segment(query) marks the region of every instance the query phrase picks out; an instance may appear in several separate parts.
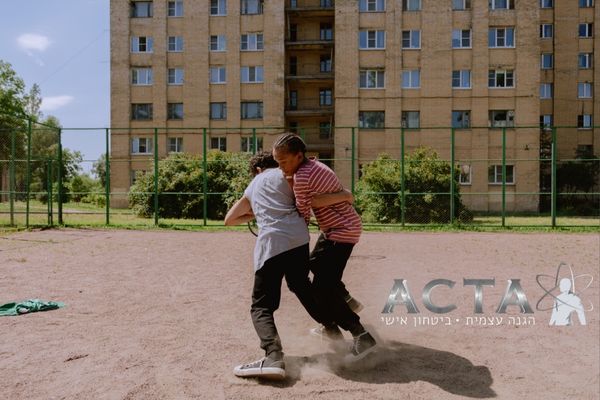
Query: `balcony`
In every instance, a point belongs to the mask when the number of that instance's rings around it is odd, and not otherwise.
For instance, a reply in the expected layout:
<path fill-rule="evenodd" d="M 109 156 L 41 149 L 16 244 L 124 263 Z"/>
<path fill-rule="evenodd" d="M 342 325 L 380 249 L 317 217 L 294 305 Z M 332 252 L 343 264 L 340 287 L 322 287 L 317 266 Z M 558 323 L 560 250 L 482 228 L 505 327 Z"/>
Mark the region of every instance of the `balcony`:
<path fill-rule="evenodd" d="M 334 0 L 290 0 L 286 5 L 285 11 L 289 15 L 295 15 L 303 17 L 311 17 L 334 16 Z"/>
<path fill-rule="evenodd" d="M 288 99 L 285 112 L 286 116 L 292 117 L 307 116 L 326 116 L 333 115 L 334 111 L 334 106 L 332 100 L 330 104 L 322 105 L 319 98 L 308 98 L 306 99 L 299 99 L 296 101 L 291 101 Z"/>
<path fill-rule="evenodd" d="M 291 81 L 316 82 L 322 82 L 334 79 L 333 66 L 330 62 L 326 62 L 320 63 L 322 64 L 314 63 L 298 64 L 295 66 L 291 64 L 288 65 L 286 76 L 286 80 Z"/>

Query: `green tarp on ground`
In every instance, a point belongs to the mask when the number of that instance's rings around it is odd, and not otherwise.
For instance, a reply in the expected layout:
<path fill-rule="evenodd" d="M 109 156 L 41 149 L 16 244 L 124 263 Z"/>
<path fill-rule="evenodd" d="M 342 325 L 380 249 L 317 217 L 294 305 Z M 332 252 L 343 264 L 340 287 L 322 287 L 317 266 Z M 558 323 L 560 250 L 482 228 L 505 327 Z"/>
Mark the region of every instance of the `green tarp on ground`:
<path fill-rule="evenodd" d="M 66 305 L 62 302 L 45 301 L 38 299 L 30 299 L 20 302 L 7 303 L 0 306 L 0 316 L 12 316 L 41 311 L 46 311 L 56 309 L 63 307 Z"/>

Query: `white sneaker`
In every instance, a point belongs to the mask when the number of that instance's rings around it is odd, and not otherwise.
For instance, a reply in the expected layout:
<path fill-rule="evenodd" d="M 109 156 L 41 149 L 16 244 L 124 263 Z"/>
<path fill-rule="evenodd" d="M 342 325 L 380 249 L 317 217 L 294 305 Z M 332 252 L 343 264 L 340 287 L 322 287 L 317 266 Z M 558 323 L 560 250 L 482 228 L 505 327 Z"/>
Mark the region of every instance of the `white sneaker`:
<path fill-rule="evenodd" d="M 261 359 L 247 364 L 243 364 L 235 367 L 233 372 L 236 376 L 249 378 L 250 377 L 264 378 L 265 379 L 281 380 L 285 378 L 285 363 L 281 360 L 272 360 L 267 357 Z"/>

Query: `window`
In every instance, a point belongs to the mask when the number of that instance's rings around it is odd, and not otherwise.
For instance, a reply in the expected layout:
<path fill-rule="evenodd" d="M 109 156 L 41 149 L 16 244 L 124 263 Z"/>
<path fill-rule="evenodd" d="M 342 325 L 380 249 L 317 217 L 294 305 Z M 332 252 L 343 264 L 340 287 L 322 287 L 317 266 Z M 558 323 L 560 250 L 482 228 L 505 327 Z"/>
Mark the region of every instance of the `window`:
<path fill-rule="evenodd" d="M 590 114 L 585 114 L 581 115 L 578 115 L 578 122 L 577 124 L 578 128 L 583 129 L 588 129 L 592 128 L 592 115 Z"/>
<path fill-rule="evenodd" d="M 510 127 L 514 126 L 514 110 L 490 110 L 489 113 L 490 126 L 493 128 Z"/>
<path fill-rule="evenodd" d="M 149 138 L 133 137 L 131 140 L 131 154 L 153 154 L 153 139 Z"/>
<path fill-rule="evenodd" d="M 420 88 L 420 70 L 406 70 L 402 72 L 402 88 L 409 89 L 413 89 Z"/>
<path fill-rule="evenodd" d="M 263 83 L 263 66 L 242 66 L 241 69 L 241 83 Z"/>
<path fill-rule="evenodd" d="M 253 137 L 242 137 L 241 140 L 241 151 L 244 152 L 250 152 L 254 153 L 255 152 L 262 151 L 263 147 L 263 138 L 261 137 L 256 137 L 256 149 L 255 149 Z"/>
<path fill-rule="evenodd" d="M 263 0 L 241 0 L 240 11 L 241 15 L 249 15 L 262 14 L 263 12 Z"/>
<path fill-rule="evenodd" d="M 292 42 L 296 42 L 297 40 L 297 36 L 298 28 L 297 24 L 290 24 L 289 35 L 290 33 L 290 41 Z"/>
<path fill-rule="evenodd" d="M 381 12 L 385 11 L 385 0 L 359 0 L 359 11 L 362 12 Z"/>
<path fill-rule="evenodd" d="M 130 185 L 134 185 L 136 182 L 138 177 L 139 177 L 146 173 L 146 171 L 142 170 L 131 170 L 130 179 Z"/>
<path fill-rule="evenodd" d="M 463 129 L 470 128 L 470 111 L 452 111 L 452 128 Z"/>
<path fill-rule="evenodd" d="M 223 120 L 227 119 L 227 107 L 225 102 L 211 102 L 210 105 L 210 119 L 213 120 Z"/>
<path fill-rule="evenodd" d="M 226 36 L 224 35 L 211 35 L 210 38 L 210 50 L 213 51 L 226 51 Z"/>
<path fill-rule="evenodd" d="M 263 119 L 263 102 L 241 102 L 241 119 Z"/>
<path fill-rule="evenodd" d="M 332 8 L 333 6 L 333 0 L 321 0 L 320 3 L 320 7 L 323 8 Z"/>
<path fill-rule="evenodd" d="M 359 49 L 385 49 L 385 30 L 360 30 L 359 33 Z"/>
<path fill-rule="evenodd" d="M 178 153 L 183 151 L 183 138 L 181 137 L 171 137 L 173 138 L 168 138 L 168 151 L 171 152 Z"/>
<path fill-rule="evenodd" d="M 421 9 L 421 0 L 404 0 L 402 1 L 403 7 L 403 11 L 417 11 Z"/>
<path fill-rule="evenodd" d="M 587 8 L 595 6 L 594 5 L 594 1 L 592 0 L 579 0 L 579 7 L 583 8 Z"/>
<path fill-rule="evenodd" d="M 459 184 L 464 185 L 470 185 L 471 183 L 472 167 L 470 164 L 464 164 L 459 166 L 460 172 L 459 180 Z"/>
<path fill-rule="evenodd" d="M 466 10 L 471 8 L 471 0 L 452 0 L 452 9 L 455 10 Z"/>
<path fill-rule="evenodd" d="M 420 38 L 420 30 L 411 30 L 409 31 L 402 31 L 402 49 L 418 49 L 421 47 Z"/>
<path fill-rule="evenodd" d="M 553 0 L 540 0 L 540 8 L 553 8 Z"/>
<path fill-rule="evenodd" d="M 297 90 L 291 90 L 289 94 L 289 109 L 292 110 L 296 110 L 298 105 L 298 94 Z"/>
<path fill-rule="evenodd" d="M 291 56 L 289 59 L 289 74 L 295 76 L 297 75 L 297 57 L 295 56 Z"/>
<path fill-rule="evenodd" d="M 488 81 L 488 88 L 514 88 L 514 74 L 513 70 L 489 70 Z"/>
<path fill-rule="evenodd" d="M 130 16 L 133 18 L 148 18 L 153 16 L 153 3 L 150 1 L 136 1 L 131 3 L 131 11 Z"/>
<path fill-rule="evenodd" d="M 551 53 L 545 53 L 541 55 L 541 68 L 544 69 L 552 69 L 553 67 L 553 54 Z"/>
<path fill-rule="evenodd" d="M 504 9 L 514 9 L 514 0 L 489 0 L 489 7 L 491 10 Z"/>
<path fill-rule="evenodd" d="M 328 122 L 320 122 L 319 127 L 319 138 L 322 139 L 329 139 L 332 137 L 332 133 L 331 124 Z"/>
<path fill-rule="evenodd" d="M 183 68 L 169 68 L 168 71 L 168 84 L 171 85 L 182 85 L 184 80 L 184 72 Z"/>
<path fill-rule="evenodd" d="M 540 38 L 546 39 L 547 38 L 552 38 L 553 36 L 553 24 L 541 24 L 540 27 Z"/>
<path fill-rule="evenodd" d="M 215 84 L 222 84 L 226 83 L 226 67 L 222 66 L 218 67 L 210 67 L 210 83 Z"/>
<path fill-rule="evenodd" d="M 131 111 L 131 120 L 152 120 L 153 116 L 153 108 L 152 104 L 148 103 L 139 103 L 135 104 L 132 104 Z"/>
<path fill-rule="evenodd" d="M 470 70 L 456 70 L 452 72 L 452 88 L 457 89 L 471 89 L 471 79 Z"/>
<path fill-rule="evenodd" d="M 593 23 L 581 23 L 583 24 L 579 24 L 579 37 L 582 38 L 591 38 L 593 35 Z"/>
<path fill-rule="evenodd" d="M 581 69 L 588 69 L 592 68 L 593 58 L 592 53 L 579 53 L 578 58 L 578 67 Z"/>
<path fill-rule="evenodd" d="M 211 0 L 210 13 L 210 15 L 215 16 L 222 16 L 226 15 L 227 4 L 227 0 Z"/>
<path fill-rule="evenodd" d="M 227 142 L 226 137 L 212 137 L 211 140 L 211 149 L 216 149 L 222 151 L 226 151 L 227 147 Z"/>
<path fill-rule="evenodd" d="M 404 128 L 419 128 L 420 126 L 420 112 L 418 111 L 403 111 L 401 117 L 401 126 Z"/>
<path fill-rule="evenodd" d="M 132 85 L 153 85 L 153 77 L 152 68 L 146 67 L 144 68 L 132 68 L 131 81 Z"/>
<path fill-rule="evenodd" d="M 177 0 L 175 1 L 169 1 L 168 4 L 168 14 L 167 12 L 168 17 L 182 17 L 183 15 L 183 0 Z"/>
<path fill-rule="evenodd" d="M 240 49 L 243 51 L 254 51 L 263 50 L 263 33 L 252 33 L 250 34 L 245 34 L 241 35 L 241 45 Z"/>
<path fill-rule="evenodd" d="M 491 184 L 502 184 L 503 182 L 502 169 L 503 171 L 502 165 L 491 165 L 488 169 L 488 182 Z M 505 165 L 506 171 L 506 175 L 505 182 L 508 184 L 515 184 L 514 175 L 514 165 Z"/>
<path fill-rule="evenodd" d="M 131 37 L 131 52 L 136 53 L 148 53 L 153 51 L 153 41 L 152 37 Z"/>
<path fill-rule="evenodd" d="M 471 30 L 465 30 L 455 29 L 452 33 L 452 48 L 471 48 Z"/>
<path fill-rule="evenodd" d="M 553 84 L 551 83 L 541 83 L 540 86 L 540 99 L 551 99 L 553 96 Z"/>
<path fill-rule="evenodd" d="M 322 106 L 331 106 L 333 103 L 332 93 L 332 89 L 326 88 L 324 89 L 320 89 L 319 92 L 319 105 Z"/>
<path fill-rule="evenodd" d="M 320 58 L 320 72 L 324 73 L 327 72 L 332 72 L 332 60 L 331 55 L 321 55 Z"/>
<path fill-rule="evenodd" d="M 298 132 L 298 122 L 289 122 L 289 132 L 297 134 Z"/>
<path fill-rule="evenodd" d="M 333 39 L 333 28 L 331 23 L 321 23 L 320 26 L 320 40 L 323 41 L 332 41 Z"/>
<path fill-rule="evenodd" d="M 168 39 L 168 51 L 171 52 L 179 52 L 183 51 L 183 37 L 179 36 L 169 36 Z"/>
<path fill-rule="evenodd" d="M 547 114 L 545 115 L 541 115 L 540 118 L 540 128 L 546 130 L 550 129 L 553 125 L 553 115 L 551 114 Z"/>
<path fill-rule="evenodd" d="M 167 119 L 170 120 L 182 120 L 183 118 L 183 103 L 168 103 L 167 106 Z"/>
<path fill-rule="evenodd" d="M 490 48 L 506 48 L 515 47 L 515 41 L 514 28 L 510 28 L 490 28 L 488 38 L 488 44 Z"/>
<path fill-rule="evenodd" d="M 359 111 L 359 128 L 368 129 L 380 129 L 384 128 L 385 120 L 385 111 Z"/>
<path fill-rule="evenodd" d="M 588 82 L 579 82 L 578 85 L 578 98 L 592 98 L 592 84 Z"/>
<path fill-rule="evenodd" d="M 359 88 L 385 88 L 385 74 L 384 70 L 361 70 L 359 74 L 360 75 L 359 82 Z"/>

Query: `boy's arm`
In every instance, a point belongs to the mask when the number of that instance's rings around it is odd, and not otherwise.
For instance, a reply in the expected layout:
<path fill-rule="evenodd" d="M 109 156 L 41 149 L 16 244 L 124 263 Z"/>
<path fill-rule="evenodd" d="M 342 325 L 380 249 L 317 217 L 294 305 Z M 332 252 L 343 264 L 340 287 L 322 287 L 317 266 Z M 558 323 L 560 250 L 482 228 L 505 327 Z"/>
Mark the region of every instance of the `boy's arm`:
<path fill-rule="evenodd" d="M 250 202 L 247 197 L 244 196 L 236 202 L 228 212 L 225 218 L 225 224 L 226 226 L 241 224 L 250 221 L 254 219 L 254 215 L 251 206 Z"/>
<path fill-rule="evenodd" d="M 308 182 L 302 179 L 295 179 L 293 183 L 293 189 L 296 201 L 296 207 L 301 217 L 303 217 L 306 223 L 308 224 L 311 217 L 312 197 L 309 186 Z"/>
<path fill-rule="evenodd" d="M 341 190 L 343 191 L 333 193 L 329 193 L 317 194 L 312 197 L 312 208 L 320 208 L 328 206 L 333 204 L 345 202 L 352 204 L 354 200 L 352 193 L 346 189 Z"/>

